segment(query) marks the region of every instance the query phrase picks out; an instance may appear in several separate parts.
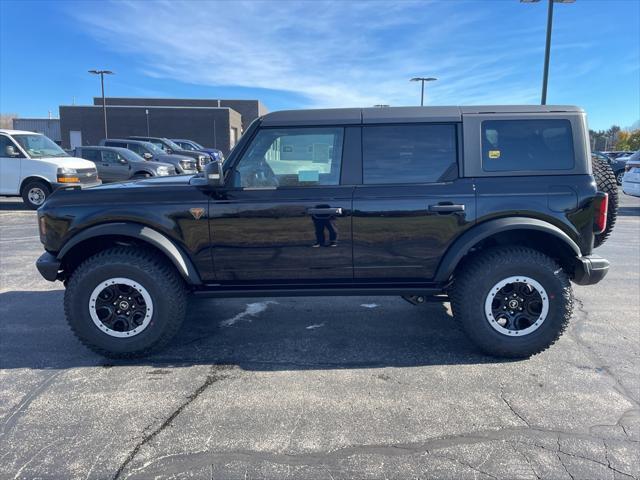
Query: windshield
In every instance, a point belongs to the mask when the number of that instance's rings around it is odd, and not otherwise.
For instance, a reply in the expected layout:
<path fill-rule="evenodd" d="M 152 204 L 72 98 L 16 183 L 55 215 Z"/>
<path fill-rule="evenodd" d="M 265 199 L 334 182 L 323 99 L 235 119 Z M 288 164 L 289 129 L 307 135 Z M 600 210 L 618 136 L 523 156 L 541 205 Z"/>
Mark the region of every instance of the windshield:
<path fill-rule="evenodd" d="M 182 149 L 179 145 L 172 141 L 168 139 L 164 139 L 166 144 L 170 148 L 174 150 L 180 150 Z"/>
<path fill-rule="evenodd" d="M 201 150 L 205 148 L 201 145 L 193 141 L 190 141 L 190 144 L 197 149 L 199 149 Z"/>
<path fill-rule="evenodd" d="M 37 134 L 21 134 L 19 135 L 13 135 L 13 137 L 27 153 L 32 158 L 59 157 L 67 157 L 69 156 L 65 151 L 46 136 Z"/>
<path fill-rule="evenodd" d="M 145 141 L 144 146 L 156 154 L 161 154 L 165 153 L 163 149 L 155 144 L 156 143 L 146 142 Z"/>

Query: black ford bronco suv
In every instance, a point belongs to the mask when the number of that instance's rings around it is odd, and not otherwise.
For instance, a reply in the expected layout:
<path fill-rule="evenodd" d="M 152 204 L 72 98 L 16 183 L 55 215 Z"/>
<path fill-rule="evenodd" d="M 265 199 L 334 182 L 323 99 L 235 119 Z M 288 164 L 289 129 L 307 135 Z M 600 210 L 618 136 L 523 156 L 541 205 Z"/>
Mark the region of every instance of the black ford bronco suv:
<path fill-rule="evenodd" d="M 44 279 L 65 282 L 65 312 L 71 328 L 85 345 L 106 357 L 142 356 L 167 344 L 181 326 L 190 295 L 222 297 L 373 295 L 400 295 L 414 303 L 451 301 L 452 311 L 470 337 L 485 353 L 507 357 L 527 357 L 547 349 L 564 332 L 572 312 L 572 281 L 583 286 L 601 281 L 610 264 L 593 253 L 594 245 L 606 239 L 608 195 L 598 190 L 592 171 L 585 112 L 571 106 L 490 106 L 486 107 L 413 107 L 282 111 L 264 115 L 252 124 L 226 161 L 207 164 L 204 174 L 148 179 L 91 188 L 59 190 L 37 211 L 41 238 L 46 251 L 36 263 Z"/>

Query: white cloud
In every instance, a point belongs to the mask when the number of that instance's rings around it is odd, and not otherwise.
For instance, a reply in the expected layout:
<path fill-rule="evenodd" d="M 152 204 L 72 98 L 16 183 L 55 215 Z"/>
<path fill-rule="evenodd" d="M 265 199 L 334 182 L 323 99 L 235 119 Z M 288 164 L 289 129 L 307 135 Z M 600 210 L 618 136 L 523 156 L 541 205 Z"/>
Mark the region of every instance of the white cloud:
<path fill-rule="evenodd" d="M 419 85 L 407 82 L 412 76 L 435 75 L 440 80 L 427 88 L 427 102 L 435 104 L 528 103 L 537 101 L 539 93 L 539 70 L 543 47 L 537 40 L 544 28 L 525 24 L 502 25 L 491 33 L 490 11 L 469 10 L 464 2 L 343 2 L 320 1 L 236 2 L 156 2 L 129 1 L 101 4 L 101 10 L 73 12 L 91 34 L 96 36 L 114 50 L 129 55 L 147 75 L 196 84 L 272 89 L 295 93 L 305 99 L 299 107 L 371 106 L 375 104 L 414 105 L 419 97 Z M 485 43 L 490 33 L 493 37 L 491 45 Z M 536 41 L 526 46 L 533 34 Z M 564 48 L 582 48 L 578 44 Z"/>

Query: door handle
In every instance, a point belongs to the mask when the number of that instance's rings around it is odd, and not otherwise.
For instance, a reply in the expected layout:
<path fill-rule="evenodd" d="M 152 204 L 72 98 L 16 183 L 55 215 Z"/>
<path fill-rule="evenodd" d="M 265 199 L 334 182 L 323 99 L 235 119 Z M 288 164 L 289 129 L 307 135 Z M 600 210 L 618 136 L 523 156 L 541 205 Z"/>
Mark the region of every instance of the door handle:
<path fill-rule="evenodd" d="M 429 205 L 428 209 L 431 212 L 444 213 L 463 212 L 465 209 L 465 205 L 461 204 L 438 204 L 436 205 Z"/>
<path fill-rule="evenodd" d="M 342 215 L 343 211 L 341 207 L 335 207 L 337 208 L 329 207 L 327 208 L 310 208 L 307 210 L 308 214 L 315 215 Z"/>

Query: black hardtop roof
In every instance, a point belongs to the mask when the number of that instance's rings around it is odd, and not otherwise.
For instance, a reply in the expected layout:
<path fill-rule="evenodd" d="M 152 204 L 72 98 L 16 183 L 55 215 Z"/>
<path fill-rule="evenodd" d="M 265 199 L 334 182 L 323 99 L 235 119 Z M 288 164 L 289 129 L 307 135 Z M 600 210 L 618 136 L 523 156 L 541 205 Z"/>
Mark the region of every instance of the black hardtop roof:
<path fill-rule="evenodd" d="M 460 122 L 464 114 L 503 113 L 540 113 L 563 112 L 582 113 L 583 109 L 575 106 L 555 105 L 489 105 L 487 106 L 439 106 L 417 107 L 385 107 L 287 110 L 271 112 L 261 117 L 262 125 L 267 126 L 365 124 L 388 123 L 436 122 Z"/>

